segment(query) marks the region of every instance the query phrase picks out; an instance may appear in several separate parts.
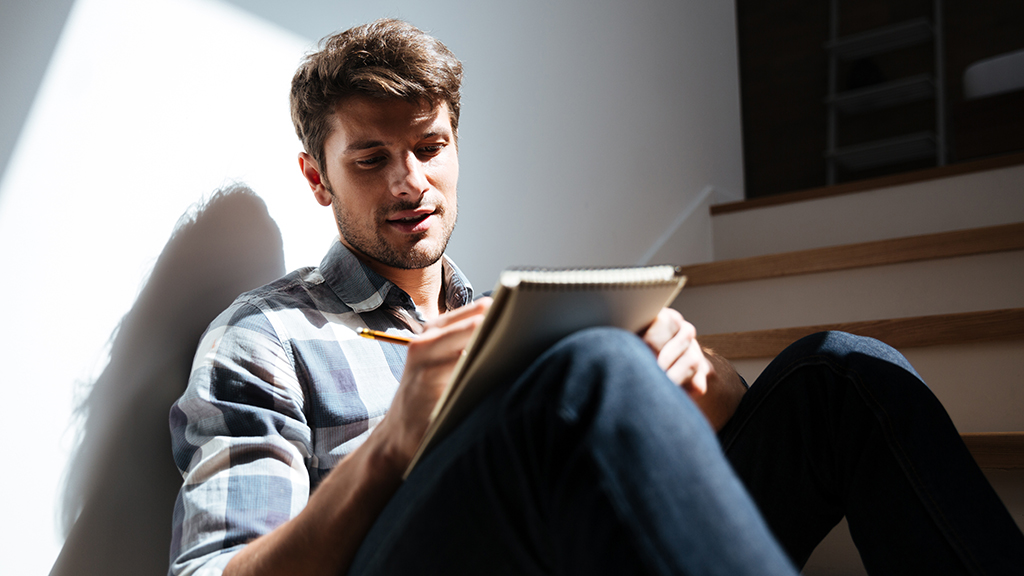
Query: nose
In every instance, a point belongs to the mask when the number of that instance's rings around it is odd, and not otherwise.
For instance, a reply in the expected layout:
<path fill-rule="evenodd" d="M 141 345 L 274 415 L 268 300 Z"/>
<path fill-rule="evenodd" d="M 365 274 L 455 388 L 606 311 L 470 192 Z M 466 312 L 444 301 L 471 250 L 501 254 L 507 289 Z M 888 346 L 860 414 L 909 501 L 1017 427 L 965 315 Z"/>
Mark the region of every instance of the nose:
<path fill-rule="evenodd" d="M 425 165 L 415 154 L 409 153 L 403 157 L 401 161 L 394 163 L 395 169 L 391 189 L 394 196 L 409 196 L 416 200 L 427 191 L 430 185 L 427 179 Z"/>

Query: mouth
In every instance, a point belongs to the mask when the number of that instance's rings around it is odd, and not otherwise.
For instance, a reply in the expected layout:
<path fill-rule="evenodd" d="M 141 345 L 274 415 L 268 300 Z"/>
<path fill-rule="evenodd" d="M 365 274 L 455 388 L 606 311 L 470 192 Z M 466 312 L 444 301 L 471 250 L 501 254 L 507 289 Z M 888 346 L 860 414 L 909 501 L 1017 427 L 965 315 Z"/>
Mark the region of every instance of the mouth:
<path fill-rule="evenodd" d="M 393 228 L 405 234 L 412 234 L 425 232 L 428 230 L 433 219 L 440 211 L 436 208 L 421 208 L 423 209 L 407 210 L 398 212 L 388 217 L 386 223 Z"/>

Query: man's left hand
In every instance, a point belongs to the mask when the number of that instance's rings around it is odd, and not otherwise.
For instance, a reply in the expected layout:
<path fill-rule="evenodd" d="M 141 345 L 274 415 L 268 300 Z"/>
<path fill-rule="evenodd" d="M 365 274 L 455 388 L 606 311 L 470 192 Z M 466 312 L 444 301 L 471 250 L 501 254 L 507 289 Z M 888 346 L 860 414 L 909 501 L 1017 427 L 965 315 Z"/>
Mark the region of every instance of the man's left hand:
<path fill-rule="evenodd" d="M 701 347 L 696 339 L 696 329 L 691 323 L 687 322 L 679 312 L 670 308 L 662 308 L 654 322 L 640 335 L 656 355 L 658 364 L 670 379 L 684 390 L 701 410 L 714 428 L 718 431 L 731 418 L 746 390 L 738 374 L 726 360 Z"/>

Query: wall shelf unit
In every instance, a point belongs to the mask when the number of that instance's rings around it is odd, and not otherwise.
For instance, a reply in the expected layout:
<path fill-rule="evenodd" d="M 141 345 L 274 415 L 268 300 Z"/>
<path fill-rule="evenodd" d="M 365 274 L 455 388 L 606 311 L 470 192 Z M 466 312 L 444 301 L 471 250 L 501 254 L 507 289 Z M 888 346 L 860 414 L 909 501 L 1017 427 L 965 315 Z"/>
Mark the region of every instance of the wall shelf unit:
<path fill-rule="evenodd" d="M 839 36 L 840 0 L 830 0 L 830 40 L 824 44 L 829 59 L 828 90 L 824 101 L 827 111 L 827 145 L 824 155 L 827 165 L 827 185 L 837 184 L 838 168 L 853 172 L 934 157 L 936 166 L 944 166 L 947 160 L 946 143 L 944 60 L 942 22 L 942 0 L 934 0 L 931 18 L 921 17 L 845 36 Z M 848 121 L 858 115 L 926 100 L 935 100 L 935 120 L 931 129 L 907 134 L 895 134 L 869 141 L 839 146 L 840 115 Z M 839 64 L 859 61 L 931 42 L 933 47 L 932 71 L 846 90 L 839 90 Z"/>

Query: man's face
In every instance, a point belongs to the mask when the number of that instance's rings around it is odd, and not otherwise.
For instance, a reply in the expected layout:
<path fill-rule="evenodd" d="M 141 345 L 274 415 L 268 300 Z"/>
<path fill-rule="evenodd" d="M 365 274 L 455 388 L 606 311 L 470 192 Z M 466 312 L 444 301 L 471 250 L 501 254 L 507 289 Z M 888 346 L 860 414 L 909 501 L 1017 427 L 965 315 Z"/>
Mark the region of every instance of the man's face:
<path fill-rule="evenodd" d="M 416 269 L 430 266 L 442 256 L 455 225 L 457 214 L 458 155 L 447 104 L 433 108 L 397 100 L 381 100 L 364 97 L 353 97 L 340 104 L 332 119 L 333 129 L 324 146 L 323 189 L 314 191 L 320 203 L 333 207 L 342 241 L 358 255 L 393 268 Z"/>

